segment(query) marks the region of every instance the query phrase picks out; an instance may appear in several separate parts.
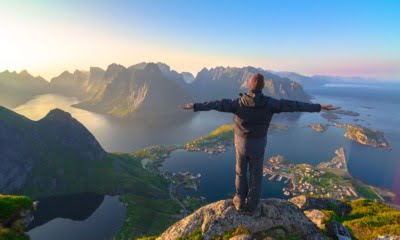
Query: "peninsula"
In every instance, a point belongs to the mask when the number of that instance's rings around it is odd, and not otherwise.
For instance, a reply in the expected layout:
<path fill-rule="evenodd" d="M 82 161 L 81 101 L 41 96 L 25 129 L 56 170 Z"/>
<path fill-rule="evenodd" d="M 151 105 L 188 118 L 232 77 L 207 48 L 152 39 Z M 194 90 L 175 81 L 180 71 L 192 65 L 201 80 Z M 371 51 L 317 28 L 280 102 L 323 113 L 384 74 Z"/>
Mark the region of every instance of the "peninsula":
<path fill-rule="evenodd" d="M 346 156 L 343 147 L 335 151 L 335 155 L 330 162 L 322 162 L 315 167 L 307 164 L 292 164 L 286 161 L 283 156 L 278 155 L 270 158 L 264 165 L 263 172 L 265 176 L 270 175 L 269 180 L 283 181 L 289 186 L 283 189 L 284 194 L 288 196 L 290 195 L 295 196 L 302 195 L 318 197 L 325 197 L 346 200 L 350 200 L 362 198 L 374 199 L 382 201 L 392 202 L 396 195 L 388 190 L 378 188 L 367 185 L 355 178 L 348 172 Z"/>

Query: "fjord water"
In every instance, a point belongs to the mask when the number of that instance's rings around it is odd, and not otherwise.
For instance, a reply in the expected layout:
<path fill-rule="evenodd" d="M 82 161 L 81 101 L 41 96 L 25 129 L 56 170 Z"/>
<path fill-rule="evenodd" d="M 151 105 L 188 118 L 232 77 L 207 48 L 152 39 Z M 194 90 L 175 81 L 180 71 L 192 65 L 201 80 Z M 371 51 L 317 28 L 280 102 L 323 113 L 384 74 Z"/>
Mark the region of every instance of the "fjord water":
<path fill-rule="evenodd" d="M 340 122 L 347 123 L 356 123 L 369 128 L 383 131 L 393 151 L 388 151 L 358 144 L 349 140 L 344 137 L 344 129 L 329 127 L 326 132 L 318 133 L 305 126 L 312 123 L 329 123 L 317 113 L 304 113 L 297 121 L 284 121 L 289 127 L 288 131 L 278 130 L 268 136 L 268 141 L 266 151 L 266 159 L 277 154 L 283 155 L 287 160 L 293 163 L 306 163 L 315 165 L 323 161 L 329 161 L 334 155 L 334 151 L 340 147 L 344 147 L 348 161 L 349 170 L 352 175 L 368 184 L 391 189 L 400 195 L 400 129 L 398 125 L 400 121 L 400 85 L 391 85 L 377 84 L 375 85 L 335 85 L 306 89 L 306 91 L 314 97 L 313 102 L 324 103 L 330 103 L 341 106 L 346 110 L 351 110 L 360 113 L 359 117 L 343 116 Z M 163 145 L 182 144 L 208 133 L 223 124 L 232 123 L 232 114 L 213 112 L 194 113 L 192 119 L 165 126 L 161 125 L 149 125 L 144 122 L 123 122 L 107 116 L 74 108 L 69 106 L 78 102 L 76 98 L 67 97 L 59 95 L 48 94 L 37 97 L 13 110 L 32 119 L 37 120 L 45 116 L 49 110 L 57 107 L 69 112 L 89 129 L 105 149 L 110 152 L 118 151 L 129 152 L 153 145 Z M 179 150 L 172 153 L 161 168 L 175 172 L 182 171 L 187 171 L 203 174 L 199 191 L 195 194 L 206 197 L 208 201 L 212 201 L 229 198 L 234 192 L 234 166 L 235 162 L 233 149 L 229 147 L 226 153 L 219 155 L 211 155 L 201 152 L 188 152 Z M 263 184 L 263 197 L 285 197 L 282 193 L 283 182 L 269 181 L 264 177 Z M 75 229 L 83 234 L 75 239 L 84 239 L 85 230 Z M 100 214 L 95 217 L 106 219 L 110 216 Z M 360 118 L 358 122 L 352 121 L 356 118 Z M 99 227 L 96 231 L 103 231 Z M 190 190 L 183 193 L 192 193 Z"/>
<path fill-rule="evenodd" d="M 330 127 L 326 132 L 320 133 L 315 132 L 305 125 L 312 123 L 328 123 L 318 113 L 304 113 L 297 121 L 283 122 L 290 126 L 289 131 L 278 131 L 268 136 L 268 142 L 266 152 L 266 157 L 281 154 L 292 163 L 307 163 L 315 165 L 323 161 L 329 161 L 334 155 L 334 150 L 342 146 L 345 148 L 349 163 L 349 168 L 352 175 L 370 184 L 388 188 L 400 193 L 400 146 L 400 129 L 398 125 L 400 121 L 400 84 L 350 85 L 343 85 L 333 85 L 306 89 L 306 91 L 314 97 L 313 102 L 324 103 L 330 103 L 341 106 L 346 110 L 351 110 L 361 113 L 359 117 L 343 116 L 340 121 L 346 123 L 356 123 L 374 129 L 384 131 L 385 136 L 393 150 L 389 151 L 373 148 L 355 143 L 343 137 L 344 130 L 336 127 Z M 37 120 L 46 115 L 49 110 L 57 107 L 69 112 L 89 129 L 105 149 L 110 152 L 118 151 L 129 152 L 153 145 L 164 145 L 181 144 L 206 134 L 222 124 L 232 123 L 232 114 L 213 112 L 215 111 L 196 113 L 193 118 L 185 122 L 166 126 L 158 125 L 148 125 L 144 122 L 125 122 L 117 120 L 111 117 L 75 108 L 70 106 L 78 102 L 77 98 L 48 94 L 40 96 L 13 110 L 32 119 Z M 198 158 L 196 154 L 190 155 L 183 153 L 173 153 L 171 158 L 164 163 L 164 169 L 184 171 L 185 161 L 199 162 L 193 168 L 200 169 L 204 162 L 193 160 Z M 211 156 L 211 158 L 234 158 L 229 152 L 220 156 Z M 229 166 L 233 165 L 234 161 L 225 161 Z M 353 122 L 354 118 L 359 118 L 360 122 Z M 202 187 L 207 180 L 203 179 Z M 212 167 L 209 162 L 207 166 Z M 231 188 L 228 192 L 233 192 Z"/>

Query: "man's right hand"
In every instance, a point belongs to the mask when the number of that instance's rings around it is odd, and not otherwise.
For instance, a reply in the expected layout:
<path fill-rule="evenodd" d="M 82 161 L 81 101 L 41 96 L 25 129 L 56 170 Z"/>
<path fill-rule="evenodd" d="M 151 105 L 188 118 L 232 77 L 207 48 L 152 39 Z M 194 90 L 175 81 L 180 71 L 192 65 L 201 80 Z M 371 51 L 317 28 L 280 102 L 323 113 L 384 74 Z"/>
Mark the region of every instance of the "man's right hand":
<path fill-rule="evenodd" d="M 321 106 L 321 110 L 332 111 L 340 109 L 342 107 L 334 107 L 330 104 L 320 104 Z"/>
<path fill-rule="evenodd" d="M 184 110 L 193 110 L 194 106 L 194 104 L 192 103 L 188 103 L 190 104 L 180 105 L 180 107 Z"/>

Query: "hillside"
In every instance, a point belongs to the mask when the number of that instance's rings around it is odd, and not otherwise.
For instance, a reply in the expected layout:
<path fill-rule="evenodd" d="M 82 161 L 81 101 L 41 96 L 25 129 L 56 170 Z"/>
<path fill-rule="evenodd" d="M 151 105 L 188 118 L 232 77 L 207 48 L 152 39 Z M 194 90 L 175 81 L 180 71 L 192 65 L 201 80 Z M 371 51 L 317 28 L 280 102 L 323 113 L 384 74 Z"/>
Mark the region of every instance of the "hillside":
<path fill-rule="evenodd" d="M 24 70 L 19 73 L 6 71 L 0 73 L 0 105 L 12 108 L 17 106 L 29 100 L 35 96 L 49 92 L 49 84 L 46 80 L 39 76 L 38 77 L 34 77 L 25 70 Z"/>
<path fill-rule="evenodd" d="M 154 193 L 159 196 L 165 195 L 165 190 L 162 181 L 152 186 L 153 181 L 147 182 L 153 178 L 155 182 L 159 182 L 152 174 L 140 171 L 141 167 L 140 161 L 135 162 L 129 155 L 106 153 L 91 133 L 79 122 L 68 113 L 58 109 L 52 110 L 42 119 L 38 121 L 32 121 L 1 106 L 0 111 L 0 151 L 2 156 L 0 160 L 0 187 L 3 193 L 12 193 L 25 194 L 31 197 L 40 197 L 59 194 L 84 192 L 115 193 L 121 193 L 131 189 L 135 193 Z"/>

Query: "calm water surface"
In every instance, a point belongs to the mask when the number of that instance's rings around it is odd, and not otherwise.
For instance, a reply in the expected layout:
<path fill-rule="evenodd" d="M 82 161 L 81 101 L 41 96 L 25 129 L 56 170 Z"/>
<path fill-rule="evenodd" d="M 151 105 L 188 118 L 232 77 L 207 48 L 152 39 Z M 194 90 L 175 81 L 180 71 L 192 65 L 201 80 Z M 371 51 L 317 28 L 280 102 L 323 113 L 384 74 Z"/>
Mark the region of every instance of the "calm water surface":
<path fill-rule="evenodd" d="M 103 196 L 94 194 L 84 193 L 82 194 L 69 195 L 58 197 L 52 197 L 39 200 L 39 206 L 37 211 L 34 215 L 35 218 L 28 230 L 27 234 L 34 240 L 51 240 L 55 239 L 60 240 L 92 240 L 111 239 L 116 235 L 124 220 L 126 210 L 124 205 L 119 200 L 119 196 Z"/>
<path fill-rule="evenodd" d="M 400 194 L 400 116 L 400 85 L 357 86 L 343 87 L 334 85 L 330 87 L 311 88 L 306 90 L 315 98 L 313 102 L 324 103 L 330 103 L 341 106 L 346 110 L 351 110 L 361 113 L 360 117 L 343 116 L 340 122 L 347 123 L 355 123 L 354 118 L 360 118 L 359 124 L 374 129 L 384 131 L 385 136 L 393 150 L 389 151 L 362 146 L 343 137 L 345 130 L 331 126 L 326 132 L 318 133 L 307 127 L 311 123 L 328 123 L 318 113 L 303 113 L 300 118 L 295 121 L 283 121 L 290 127 L 288 131 L 278 131 L 269 135 L 266 151 L 266 158 L 279 154 L 284 156 L 287 160 L 293 163 L 306 163 L 315 165 L 323 161 L 329 161 L 334 155 L 334 150 L 344 146 L 348 161 L 349 171 L 354 176 L 369 184 L 390 189 Z M 158 125 L 151 125 L 141 122 L 123 122 L 108 116 L 70 107 L 79 101 L 75 98 L 67 97 L 60 95 L 49 94 L 39 96 L 13 110 L 34 120 L 42 119 L 52 108 L 59 108 L 69 112 L 90 130 L 105 149 L 110 152 L 119 151 L 128 152 L 159 144 L 163 145 L 182 144 L 208 133 L 223 124 L 232 123 L 232 114 L 213 112 L 203 112 L 199 114 L 193 114 L 193 118 L 186 121 L 166 126 Z M 199 192 L 186 192 L 193 194 L 204 196 L 210 201 L 229 198 L 234 193 L 235 159 L 233 148 L 229 148 L 226 153 L 218 155 L 211 155 L 201 152 L 174 151 L 161 168 L 175 172 L 186 171 L 203 174 Z M 55 217 L 43 225 L 30 230 L 29 234 L 35 239 L 42 239 L 40 233 L 57 234 L 58 240 L 62 234 L 73 234 L 71 228 L 81 233 L 68 239 L 81 239 L 85 236 L 94 237 L 97 230 L 93 229 L 97 219 L 106 219 L 108 215 L 102 207 L 108 200 L 113 204 L 117 204 L 117 199 L 106 197 L 102 203 L 92 215 L 84 220 L 75 221 L 70 218 Z M 274 197 L 285 198 L 281 189 L 285 186 L 283 182 L 269 181 L 264 177 L 263 188 L 263 197 Z M 112 236 L 115 232 L 112 227 L 105 236 Z M 109 219 L 107 223 L 116 222 Z M 107 216 L 102 218 L 97 216 Z"/>

